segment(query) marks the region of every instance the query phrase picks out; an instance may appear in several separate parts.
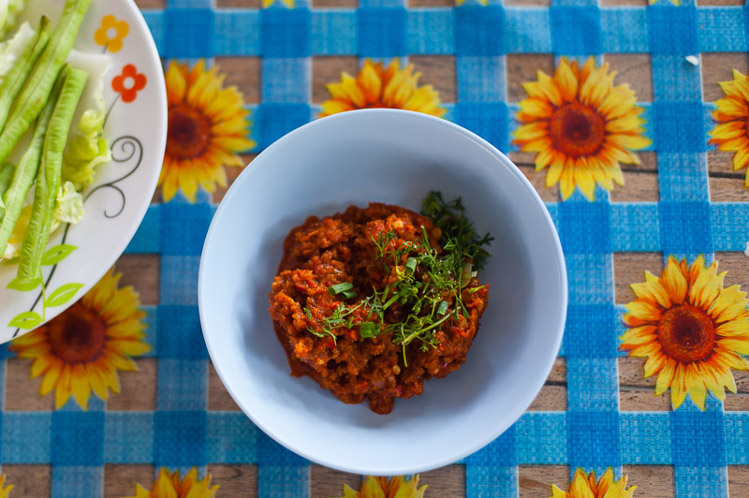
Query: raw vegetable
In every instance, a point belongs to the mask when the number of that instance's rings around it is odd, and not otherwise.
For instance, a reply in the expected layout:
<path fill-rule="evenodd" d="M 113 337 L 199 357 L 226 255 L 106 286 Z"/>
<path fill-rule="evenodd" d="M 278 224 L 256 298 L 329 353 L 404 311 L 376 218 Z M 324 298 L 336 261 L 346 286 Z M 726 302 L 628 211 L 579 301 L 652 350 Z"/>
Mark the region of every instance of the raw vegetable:
<path fill-rule="evenodd" d="M 0 87 L 0 130 L 4 127 L 13 102 L 19 93 L 37 61 L 46 47 L 49 41 L 49 21 L 46 17 L 42 17 L 40 24 L 35 36 L 27 46 L 22 55 L 16 62 L 6 76 Z"/>
<path fill-rule="evenodd" d="M 14 170 L 14 166 L 10 163 L 5 163 L 0 169 L 0 220 L 2 220 L 4 216 L 6 210 L 4 202 L 2 198 L 9 185 L 13 175 Z"/>
<path fill-rule="evenodd" d="M 0 0 L 0 17 L 4 17 L 4 19 L 0 20 L 0 39 L 4 38 L 11 31 L 15 28 L 17 17 L 23 9 L 25 5 L 25 0 Z"/>
<path fill-rule="evenodd" d="M 55 203 L 60 188 L 63 154 L 71 124 L 88 76 L 85 72 L 74 69 L 67 69 L 61 75 L 64 79 L 59 99 L 51 116 L 44 142 L 42 163 L 37 174 L 34 205 L 32 213 L 21 250 L 18 273 L 20 279 L 34 279 L 40 274 L 42 257 L 48 241 L 54 219 Z"/>
<path fill-rule="evenodd" d="M 0 135 L 0 162 L 5 160 L 21 137 L 27 131 L 31 124 L 38 116 L 48 99 L 55 81 L 70 51 L 77 36 L 78 31 L 90 4 L 91 0 L 67 0 L 62 15 L 53 32 L 49 43 L 42 54 L 19 96 L 9 117 L 5 127 Z"/>
<path fill-rule="evenodd" d="M 35 32 L 27 21 L 21 26 L 16 34 L 10 39 L 0 43 L 0 82 L 10 70 L 31 41 L 35 34 Z"/>
<path fill-rule="evenodd" d="M 37 120 L 31 142 L 17 165 L 13 178 L 9 188 L 3 197 L 6 207 L 5 216 L 0 224 L 0 255 L 5 255 L 8 242 L 24 207 L 24 202 L 37 174 L 42 154 L 42 149 L 48 125 L 61 91 L 62 80 L 58 79 L 51 96 L 45 107 Z"/>

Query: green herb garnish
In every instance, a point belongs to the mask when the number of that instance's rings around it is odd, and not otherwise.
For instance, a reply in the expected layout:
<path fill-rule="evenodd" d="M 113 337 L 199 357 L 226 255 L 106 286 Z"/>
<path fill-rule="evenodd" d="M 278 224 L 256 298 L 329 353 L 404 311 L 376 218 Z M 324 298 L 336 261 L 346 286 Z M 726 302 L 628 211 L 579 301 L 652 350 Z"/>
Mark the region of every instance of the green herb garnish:
<path fill-rule="evenodd" d="M 421 238 L 415 242 L 408 241 L 395 248 L 388 248 L 388 243 L 398 238 L 394 231 L 382 232 L 372 241 L 376 248 L 375 264 L 392 277 L 383 290 L 372 288 L 371 293 L 350 306 L 341 301 L 331 315 L 320 321 L 317 328 L 308 325 L 308 330 L 319 337 L 329 336 L 336 340 L 335 328 L 349 329 L 358 328 L 360 338 L 373 338 L 383 334 L 391 334 L 393 342 L 402 346 L 404 366 L 407 366 L 406 347 L 417 340 L 421 351 L 440 345 L 436 335 L 445 321 L 457 325 L 470 316 L 462 299 L 462 292 L 477 274 L 474 268 L 481 269 L 489 254 L 484 247 L 493 239 L 489 234 L 479 237 L 470 221 L 465 218 L 463 205 L 460 199 L 446 203 L 439 192 L 432 191 L 424 199 L 422 213 L 443 231 L 440 240 L 442 252 L 431 246 L 425 226 L 421 227 Z M 348 299 L 357 296 L 350 281 L 329 286 L 328 293 Z M 395 304 L 400 305 L 402 321 L 386 324 L 385 315 Z M 360 309 L 367 310 L 366 318 L 355 323 L 353 313 Z M 304 308 L 308 320 L 313 321 L 310 309 Z M 475 292 L 484 286 L 468 289 L 468 292 Z"/>

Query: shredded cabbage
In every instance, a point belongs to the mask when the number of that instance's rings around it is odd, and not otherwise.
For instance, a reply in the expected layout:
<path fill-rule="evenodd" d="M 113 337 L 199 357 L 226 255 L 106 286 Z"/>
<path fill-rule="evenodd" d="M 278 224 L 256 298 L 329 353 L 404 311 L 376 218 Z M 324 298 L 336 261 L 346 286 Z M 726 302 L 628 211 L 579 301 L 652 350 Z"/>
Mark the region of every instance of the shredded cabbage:
<path fill-rule="evenodd" d="M 103 95 L 104 77 L 109 68 L 110 62 L 110 57 L 103 54 L 96 54 L 84 53 L 73 50 L 67 61 L 75 68 L 84 70 L 90 75 L 74 118 L 63 159 L 62 180 L 72 182 L 80 193 L 92 182 L 100 165 L 111 161 L 111 151 L 106 141 L 103 137 L 103 129 L 106 116 L 106 106 Z"/>
<path fill-rule="evenodd" d="M 17 33 L 9 40 L 0 43 L 0 83 L 12 68 L 19 56 L 23 55 L 23 53 L 28 45 L 32 40 L 35 34 L 35 30 L 31 28 L 30 24 L 27 22 L 22 24 Z"/>
<path fill-rule="evenodd" d="M 0 0 L 0 39 L 4 39 L 16 26 L 19 15 L 25 6 L 26 0 Z"/>

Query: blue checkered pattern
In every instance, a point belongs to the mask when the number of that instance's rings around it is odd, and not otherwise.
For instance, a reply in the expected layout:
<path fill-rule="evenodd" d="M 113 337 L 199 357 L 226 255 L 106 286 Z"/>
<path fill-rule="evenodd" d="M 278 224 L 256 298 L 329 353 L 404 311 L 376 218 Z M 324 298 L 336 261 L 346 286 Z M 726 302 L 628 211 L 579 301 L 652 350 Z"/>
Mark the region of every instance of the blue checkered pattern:
<path fill-rule="evenodd" d="M 549 8 L 504 6 L 493 0 L 485 7 L 470 0 L 458 8 L 409 8 L 403 0 L 362 0 L 358 9 L 318 9 L 301 0 L 293 10 L 277 4 L 268 9 L 218 8 L 211 0 L 169 0 L 165 10 L 145 10 L 144 14 L 163 58 L 261 57 L 261 103 L 250 105 L 255 153 L 319 114 L 319 106 L 311 104 L 311 57 L 345 55 L 383 59 L 416 55 L 455 55 L 457 102 L 444 102 L 449 119 L 478 133 L 503 151 L 510 151 L 516 104 L 507 103 L 506 55 L 543 53 L 584 59 L 587 55 L 650 53 L 654 102 L 644 103 L 647 134 L 657 155 L 660 202 L 616 203 L 599 187 L 596 202 L 588 202 L 577 192 L 569 201 L 548 203 L 564 248 L 569 275 L 570 303 L 562 356 L 566 359 L 568 411 L 529 411 L 513 427 L 487 447 L 465 458 L 467 497 L 517 496 L 519 465 L 565 465 L 603 472 L 609 466 L 620 476 L 623 465 L 673 465 L 676 496 L 728 496 L 727 465 L 749 465 L 749 412 L 724 412 L 721 402 L 710 397 L 707 412 L 701 412 L 688 400 L 677 412 L 625 412 L 619 408 L 618 346 L 623 308 L 614 302 L 614 252 L 660 252 L 689 258 L 718 251 L 742 251 L 749 237 L 749 203 L 710 203 L 706 155 L 710 105 L 703 102 L 700 68 L 686 63 L 684 57 L 705 52 L 745 52 L 749 44 L 749 10 L 745 7 L 707 7 L 684 0 L 679 8 L 663 0 L 650 7 L 603 7 L 594 0 L 553 0 Z M 127 254 L 160 254 L 160 304 L 146 307 L 151 356 L 158 358 L 157 409 L 153 412 L 107 410 L 103 401 L 92 400 L 89 412 L 81 412 L 72 401 L 57 412 L 4 412 L 0 420 L 2 464 L 52 464 L 52 496 L 99 496 L 103 488 L 103 464 L 150 464 L 178 469 L 215 464 L 257 464 L 259 497 L 309 497 L 309 462 L 280 447 L 239 412 L 208 411 L 208 355 L 201 335 L 196 300 L 197 271 L 202 244 L 215 207 L 203 192 L 194 206 L 181 199 L 151 206 Z"/>

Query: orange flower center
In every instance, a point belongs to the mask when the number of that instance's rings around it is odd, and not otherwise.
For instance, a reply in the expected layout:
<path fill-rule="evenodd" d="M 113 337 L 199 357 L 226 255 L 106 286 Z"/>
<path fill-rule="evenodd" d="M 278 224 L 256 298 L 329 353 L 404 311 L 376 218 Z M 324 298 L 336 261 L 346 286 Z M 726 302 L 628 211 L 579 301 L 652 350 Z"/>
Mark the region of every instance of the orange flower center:
<path fill-rule="evenodd" d="M 550 137 L 555 149 L 571 157 L 589 156 L 597 153 L 603 144 L 605 133 L 603 117 L 594 109 L 579 102 L 571 102 L 558 108 L 553 112 L 550 122 Z"/>
<path fill-rule="evenodd" d="M 93 362 L 100 356 L 104 348 L 106 340 L 106 324 L 102 318 L 82 304 L 76 303 L 67 311 L 49 322 L 48 329 L 50 344 L 52 353 L 67 363 L 71 364 Z"/>
<path fill-rule="evenodd" d="M 211 135 L 211 124 L 208 118 L 198 111 L 184 104 L 180 104 L 170 108 L 168 119 L 168 131 L 166 152 L 170 157 L 178 159 L 191 159 L 200 157 L 209 146 Z"/>
<path fill-rule="evenodd" d="M 701 309 L 689 304 L 682 304 L 666 310 L 662 316 L 658 326 L 658 337 L 665 354 L 682 363 L 689 363 L 704 360 L 712 354 L 715 346 L 715 327 L 711 318 Z"/>

